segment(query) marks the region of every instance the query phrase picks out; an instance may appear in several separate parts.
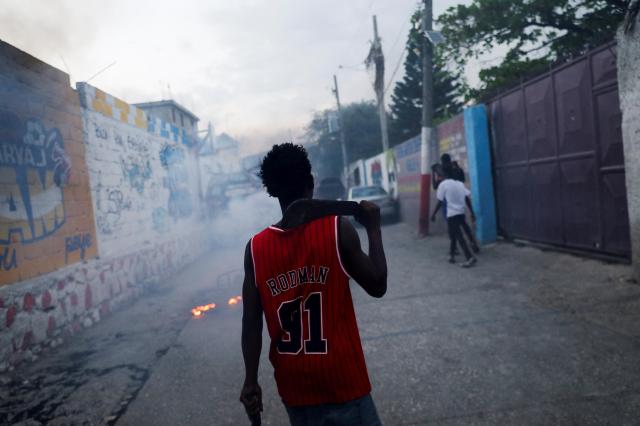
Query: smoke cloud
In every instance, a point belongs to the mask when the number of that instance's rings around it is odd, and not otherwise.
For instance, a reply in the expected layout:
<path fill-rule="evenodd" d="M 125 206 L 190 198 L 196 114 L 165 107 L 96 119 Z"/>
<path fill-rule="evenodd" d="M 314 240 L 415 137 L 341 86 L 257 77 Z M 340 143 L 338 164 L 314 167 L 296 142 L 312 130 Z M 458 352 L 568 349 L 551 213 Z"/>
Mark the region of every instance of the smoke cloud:
<path fill-rule="evenodd" d="M 212 221 L 211 232 L 213 236 L 213 243 L 215 247 L 229 247 L 244 246 L 252 236 L 266 227 L 279 221 L 282 215 L 279 206 L 278 201 L 274 198 L 270 198 L 264 191 L 260 191 L 245 198 L 238 198 L 232 199 L 229 203 L 226 211 Z"/>

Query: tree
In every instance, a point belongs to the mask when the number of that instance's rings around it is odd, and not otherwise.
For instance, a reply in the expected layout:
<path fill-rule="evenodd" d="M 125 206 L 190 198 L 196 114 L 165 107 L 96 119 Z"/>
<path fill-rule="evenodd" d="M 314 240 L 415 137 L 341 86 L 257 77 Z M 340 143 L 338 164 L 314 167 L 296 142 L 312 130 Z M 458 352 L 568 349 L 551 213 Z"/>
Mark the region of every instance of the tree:
<path fill-rule="evenodd" d="M 391 96 L 392 101 L 390 106 L 392 118 L 390 129 L 392 145 L 400 143 L 407 139 L 420 133 L 421 125 L 422 97 L 422 81 L 423 77 L 421 55 L 422 44 L 421 25 L 422 12 L 418 9 L 411 18 L 411 27 L 406 46 L 406 56 L 404 64 L 405 73 L 403 79 L 397 82 Z M 443 121 L 460 112 L 465 87 L 459 72 L 451 72 L 439 46 L 434 50 L 434 118 L 436 122 Z"/>
<path fill-rule="evenodd" d="M 379 121 L 378 108 L 374 102 L 363 101 L 344 105 L 342 111 L 348 161 L 351 162 L 378 154 L 382 151 L 381 135 Z M 335 113 L 335 110 L 326 110 L 321 112 L 316 112 L 306 129 L 306 138 L 310 144 L 317 144 L 317 148 L 312 149 L 314 155 L 310 155 L 313 167 L 319 178 L 340 176 L 342 167 L 342 160 L 338 134 L 329 133 L 327 114 L 331 112 Z"/>
<path fill-rule="evenodd" d="M 451 7 L 436 19 L 446 39 L 444 55 L 445 59 L 456 63 L 460 70 L 473 58 L 477 59 L 483 55 L 491 53 L 497 45 L 507 46 L 508 52 L 499 64 L 482 70 L 479 75 L 481 84 L 478 90 L 469 92 L 472 98 L 485 99 L 502 89 L 540 72 L 555 63 L 564 62 L 606 42 L 613 40 L 618 27 L 633 0 L 475 0 L 469 5 L 459 5 Z"/>

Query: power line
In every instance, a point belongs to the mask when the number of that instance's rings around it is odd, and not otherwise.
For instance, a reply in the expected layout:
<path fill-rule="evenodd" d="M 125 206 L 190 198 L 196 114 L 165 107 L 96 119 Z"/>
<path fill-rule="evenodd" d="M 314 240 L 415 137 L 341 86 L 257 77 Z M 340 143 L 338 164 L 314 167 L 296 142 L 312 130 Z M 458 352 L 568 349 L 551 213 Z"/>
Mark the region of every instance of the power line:
<path fill-rule="evenodd" d="M 353 39 L 357 39 L 358 34 L 360 33 L 364 26 L 365 22 L 368 22 L 368 20 L 376 0 L 371 0 L 367 9 L 367 12 L 365 13 L 366 19 L 361 20 L 358 25 L 357 29 L 354 33 L 354 35 Z M 354 43 L 352 43 L 346 47 L 343 51 L 341 57 L 348 53 L 353 49 Z"/>
<path fill-rule="evenodd" d="M 394 70 L 384 90 L 385 95 L 392 84 L 399 67 L 403 60 L 406 53 L 406 45 L 402 50 L 397 62 L 394 68 Z M 405 20 L 404 24 L 401 29 L 397 35 L 395 40 L 390 51 L 392 51 L 399 40 L 402 33 L 404 33 L 408 23 L 410 23 L 414 13 L 413 11 L 410 15 L 408 20 Z"/>
<path fill-rule="evenodd" d="M 403 25 L 397 34 L 393 43 L 389 51 L 389 52 L 393 52 L 393 51 L 399 40 L 401 36 L 404 32 L 406 28 L 408 23 L 410 23 L 414 12 L 413 11 L 410 15 L 408 20 L 405 20 Z"/>
<path fill-rule="evenodd" d="M 385 95 L 386 93 L 391 86 L 401 63 L 404 58 L 407 49 L 403 49 L 402 53 L 397 62 L 393 72 L 384 90 Z"/>
<path fill-rule="evenodd" d="M 525 56 L 531 53 L 536 52 L 548 47 L 552 43 L 563 38 L 568 36 L 571 33 L 567 32 L 563 34 L 549 39 L 542 43 L 538 46 L 533 47 L 527 50 L 523 50 L 522 52 Z M 504 60 L 507 54 L 495 57 L 483 60 L 478 60 L 478 64 L 483 65 L 495 62 L 499 60 Z"/>
<path fill-rule="evenodd" d="M 87 83 L 100 74 L 105 71 L 109 68 L 117 63 L 117 61 L 115 61 L 113 62 L 102 69 L 86 80 L 86 84 Z"/>

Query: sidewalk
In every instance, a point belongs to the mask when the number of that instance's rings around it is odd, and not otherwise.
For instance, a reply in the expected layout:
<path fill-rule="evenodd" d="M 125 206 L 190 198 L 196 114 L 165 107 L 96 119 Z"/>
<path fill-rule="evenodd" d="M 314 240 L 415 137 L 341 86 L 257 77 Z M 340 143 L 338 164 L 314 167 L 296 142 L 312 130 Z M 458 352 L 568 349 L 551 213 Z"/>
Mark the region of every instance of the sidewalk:
<path fill-rule="evenodd" d="M 407 227 L 401 224 L 384 227 L 383 234 L 389 265 L 389 291 L 383 299 L 373 299 L 351 283 L 375 402 L 384 424 L 625 424 L 634 424 L 640 416 L 640 328 L 640 286 L 629 281 L 630 267 L 503 243 L 482 249 L 477 267 L 466 269 L 447 263 L 447 241 L 443 236 L 416 240 Z M 160 286 L 152 298 L 140 301 L 94 327 L 69 344 L 44 357 L 0 389 L 0 416 L 0 422 L 34 419 L 29 425 L 78 423 L 132 425 L 175 425 L 248 424 L 237 398 L 243 377 L 240 337 L 241 306 L 225 306 L 230 294 L 239 293 L 243 252 L 241 248 L 215 252 Z M 266 352 L 268 340 L 265 335 L 260 377 L 264 398 L 263 424 L 283 425 L 288 421 L 276 391 Z M 219 308 L 199 319 L 190 318 L 189 307 L 210 302 L 222 303 Z"/>
<path fill-rule="evenodd" d="M 390 267 L 389 293 L 380 302 L 359 298 L 358 314 L 378 408 L 387 424 L 631 424 L 640 419 L 640 366 L 637 361 L 640 357 L 640 287 L 630 281 L 631 267 L 503 243 L 482 249 L 477 267 L 466 269 L 446 263 L 448 243 L 445 237 L 410 240 L 406 234 L 385 232 Z"/>

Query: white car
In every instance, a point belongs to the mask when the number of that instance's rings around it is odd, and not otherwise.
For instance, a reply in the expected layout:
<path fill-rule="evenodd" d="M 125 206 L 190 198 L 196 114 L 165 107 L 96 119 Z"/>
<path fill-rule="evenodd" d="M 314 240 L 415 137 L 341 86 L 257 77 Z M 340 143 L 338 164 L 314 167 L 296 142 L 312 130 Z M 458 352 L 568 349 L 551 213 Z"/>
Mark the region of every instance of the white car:
<path fill-rule="evenodd" d="M 399 217 L 399 203 L 380 186 L 359 186 L 350 188 L 348 194 L 348 200 L 351 201 L 359 202 L 364 200 L 372 202 L 379 206 L 380 210 L 381 218 L 396 221 Z"/>

